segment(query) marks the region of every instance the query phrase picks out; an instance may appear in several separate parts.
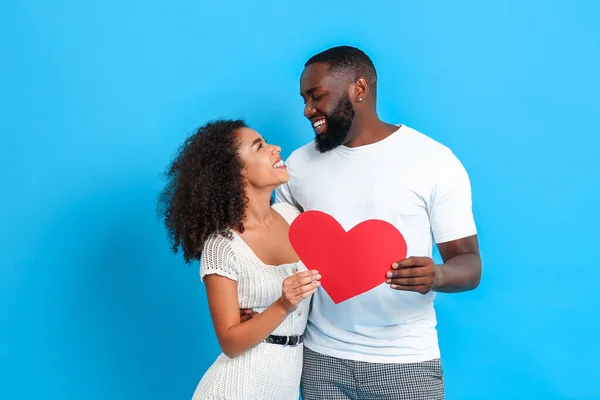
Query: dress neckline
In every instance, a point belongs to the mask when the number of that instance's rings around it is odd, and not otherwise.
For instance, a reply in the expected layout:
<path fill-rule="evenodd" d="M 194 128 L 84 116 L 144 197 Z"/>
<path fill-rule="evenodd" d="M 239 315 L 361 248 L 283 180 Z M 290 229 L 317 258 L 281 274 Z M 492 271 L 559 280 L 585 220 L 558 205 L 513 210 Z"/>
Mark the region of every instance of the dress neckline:
<path fill-rule="evenodd" d="M 231 229 L 234 235 L 245 249 L 246 251 L 250 253 L 255 260 L 262 265 L 268 267 L 278 268 L 295 265 L 300 264 L 301 260 L 294 262 L 287 263 L 276 265 L 268 264 L 263 262 L 256 254 L 252 249 L 244 240 L 235 230 Z M 289 229 L 289 224 L 287 220 L 275 207 L 271 206 L 271 208 L 277 212 L 284 220 L 288 225 Z"/>

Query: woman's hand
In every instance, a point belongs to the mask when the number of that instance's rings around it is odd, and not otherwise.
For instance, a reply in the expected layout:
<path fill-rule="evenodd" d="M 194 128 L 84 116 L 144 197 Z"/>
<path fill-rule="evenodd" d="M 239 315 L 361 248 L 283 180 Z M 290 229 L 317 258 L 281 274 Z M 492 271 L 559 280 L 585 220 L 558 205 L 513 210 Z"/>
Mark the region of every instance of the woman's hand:
<path fill-rule="evenodd" d="M 311 296 L 317 289 L 320 285 L 319 279 L 321 279 L 321 275 L 316 271 L 306 271 L 297 273 L 285 279 L 282 284 L 282 295 L 279 300 L 278 300 L 288 313 L 294 312 L 301 301 Z"/>

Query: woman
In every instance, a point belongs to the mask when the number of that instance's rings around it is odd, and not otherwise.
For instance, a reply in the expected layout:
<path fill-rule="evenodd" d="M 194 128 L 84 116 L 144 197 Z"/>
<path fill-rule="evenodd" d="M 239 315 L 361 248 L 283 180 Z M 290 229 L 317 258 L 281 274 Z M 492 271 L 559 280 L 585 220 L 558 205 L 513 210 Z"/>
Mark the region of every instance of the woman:
<path fill-rule="evenodd" d="M 209 307 L 217 338 L 223 352 L 204 375 L 196 389 L 193 399 L 298 399 L 302 362 L 302 335 L 306 324 L 310 297 L 320 284 L 318 271 L 308 271 L 299 260 L 288 239 L 289 226 L 299 211 L 285 204 L 271 205 L 271 192 L 290 178 L 280 155 L 280 148 L 269 144 L 255 131 L 247 127 L 243 121 L 220 120 L 203 126 L 185 142 L 168 171 L 168 183 L 161 197 L 163 216 L 175 252 L 181 247 L 185 261 L 200 260 L 200 274 L 206 288 Z M 239 309 L 251 309 L 260 314 L 241 324 Z"/>

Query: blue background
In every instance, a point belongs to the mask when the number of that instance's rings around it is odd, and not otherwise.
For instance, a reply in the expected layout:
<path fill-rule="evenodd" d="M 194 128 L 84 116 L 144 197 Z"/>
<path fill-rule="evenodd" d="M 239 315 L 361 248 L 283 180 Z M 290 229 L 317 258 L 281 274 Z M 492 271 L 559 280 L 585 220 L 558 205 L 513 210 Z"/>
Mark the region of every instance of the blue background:
<path fill-rule="evenodd" d="M 600 222 L 596 209 L 600 203 L 598 174 L 600 67 L 600 3 L 591 1 L 402 1 L 371 3 L 345 0 L 289 2 L 205 1 L 15 1 L 0 4 L 0 399 L 189 399 L 202 375 L 219 353 L 196 264 L 189 266 L 170 252 L 165 230 L 155 216 L 156 197 L 163 184 L 161 175 L 182 139 L 207 120 L 219 117 L 242 118 L 289 153 L 313 137 L 299 95 L 299 78 L 305 59 L 332 45 L 349 44 L 363 48 L 375 62 L 380 77 L 379 112 L 385 121 L 410 125 L 452 148 L 470 172 L 484 263 L 484 280 L 476 292 L 438 296 L 437 309 L 448 399 L 600 399 L 598 361 L 600 357 L 597 290 L 600 274 L 596 257 Z"/>

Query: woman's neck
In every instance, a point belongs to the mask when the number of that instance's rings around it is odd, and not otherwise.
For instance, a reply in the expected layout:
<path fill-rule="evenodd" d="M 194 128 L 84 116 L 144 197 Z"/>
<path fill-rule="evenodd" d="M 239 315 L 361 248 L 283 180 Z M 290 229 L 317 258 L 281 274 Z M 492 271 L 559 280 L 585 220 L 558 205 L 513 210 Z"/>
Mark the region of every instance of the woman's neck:
<path fill-rule="evenodd" d="M 273 215 L 271 205 L 271 190 L 265 190 L 259 192 L 253 191 L 246 194 L 248 201 L 245 208 L 245 216 L 243 224 L 245 229 L 264 228 L 268 227 L 273 219 Z"/>

